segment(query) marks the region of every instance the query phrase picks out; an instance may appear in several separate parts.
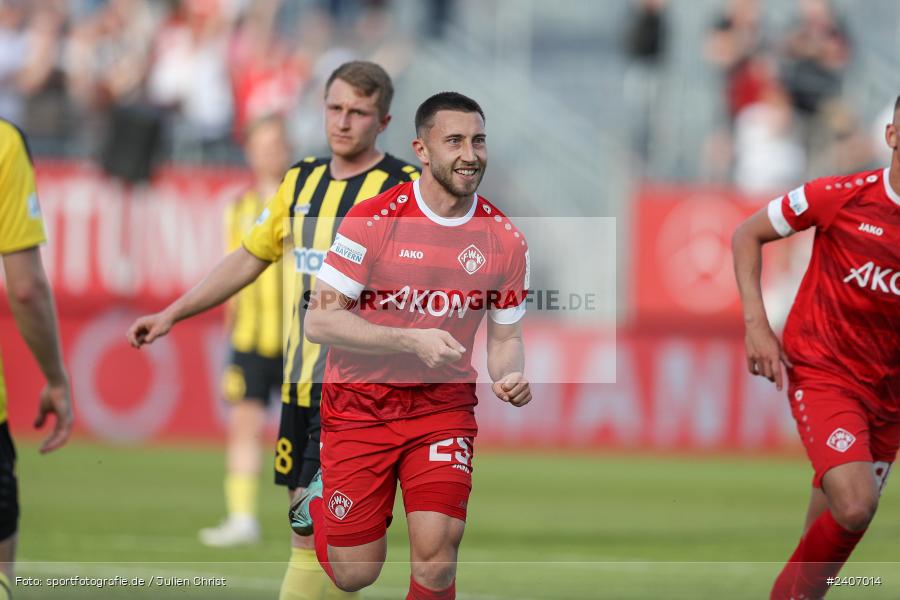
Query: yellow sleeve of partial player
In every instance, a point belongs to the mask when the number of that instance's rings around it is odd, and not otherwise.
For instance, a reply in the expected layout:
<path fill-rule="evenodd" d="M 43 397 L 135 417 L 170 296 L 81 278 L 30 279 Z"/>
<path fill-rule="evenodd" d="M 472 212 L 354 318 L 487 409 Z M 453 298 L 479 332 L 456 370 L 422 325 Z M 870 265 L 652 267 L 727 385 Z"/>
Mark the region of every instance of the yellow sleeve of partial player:
<path fill-rule="evenodd" d="M 46 235 L 36 192 L 34 172 L 21 133 L 7 122 L 0 121 L 0 255 L 34 247 L 46 241 Z"/>
<path fill-rule="evenodd" d="M 294 190 L 300 169 L 296 167 L 288 171 L 274 196 L 267 202 L 266 206 L 248 233 L 243 237 L 243 245 L 245 249 L 258 258 L 271 262 L 276 262 L 284 254 L 284 241 L 289 232 L 289 226 L 287 222 L 290 212 L 290 207 L 294 197 Z"/>
<path fill-rule="evenodd" d="M 239 213 L 243 203 L 240 199 L 239 201 L 230 203 L 225 209 L 223 222 L 224 230 L 225 249 L 226 253 L 230 253 L 236 249 L 241 245 L 243 237 L 243 232 L 239 229 L 240 223 Z"/>
<path fill-rule="evenodd" d="M 407 165 L 402 168 L 402 170 L 406 175 L 409 179 L 409 181 L 413 181 L 417 180 L 420 176 L 420 172 L 415 166 L 411 165 Z"/>

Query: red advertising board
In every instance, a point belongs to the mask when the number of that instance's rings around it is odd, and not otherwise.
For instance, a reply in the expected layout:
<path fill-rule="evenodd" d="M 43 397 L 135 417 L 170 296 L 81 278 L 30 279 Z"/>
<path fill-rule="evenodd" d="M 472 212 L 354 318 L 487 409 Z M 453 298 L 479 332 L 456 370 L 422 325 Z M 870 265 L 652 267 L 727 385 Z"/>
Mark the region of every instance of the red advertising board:
<path fill-rule="evenodd" d="M 633 207 L 632 232 L 632 261 L 629 272 L 633 280 L 628 300 L 636 326 L 669 329 L 738 330 L 742 323 L 739 299 L 732 269 L 731 237 L 737 226 L 748 216 L 766 206 L 770 198 L 748 198 L 726 188 L 667 185 L 646 185 L 638 191 Z M 789 303 L 803 270 L 810 241 L 809 234 L 799 234 L 783 244 L 765 247 L 764 286 L 780 297 L 773 302 Z"/>
<path fill-rule="evenodd" d="M 542 321 L 533 314 L 527 322 L 528 374 L 535 385 L 535 399 L 526 409 L 516 409 L 493 398 L 485 385 L 479 395 L 480 444 L 516 446 L 525 445 L 570 448 L 601 447 L 732 450 L 772 449 L 793 443 L 794 433 L 785 398 L 766 381 L 746 375 L 740 336 L 683 325 L 687 316 L 696 323 L 711 318 L 733 321 L 737 308 L 727 247 L 731 228 L 755 207 L 665 189 L 669 195 L 646 190 L 637 205 L 636 231 L 633 240 L 636 322 L 625 334 L 576 323 Z M 150 186 L 129 189 L 107 179 L 91 167 L 78 163 L 38 164 L 38 188 L 51 242 L 42 251 L 57 296 L 64 350 L 72 379 L 79 435 L 120 442 L 222 439 L 226 412 L 217 390 L 226 348 L 220 313 L 212 312 L 179 324 L 170 335 L 139 351 L 129 348 L 123 335 L 136 315 L 160 308 L 199 280 L 223 254 L 221 209 L 249 182 L 245 172 L 183 168 L 165 169 Z M 42 379 L 15 328 L 4 301 L 0 301 L 0 334 L 10 396 L 10 421 L 16 436 L 28 435 Z M 609 379 L 614 371 L 616 384 L 592 383 Z"/>
<path fill-rule="evenodd" d="M 517 447 L 523 445 L 571 448 L 608 447 L 663 449 L 771 449 L 791 442 L 794 436 L 786 398 L 766 381 L 746 375 L 742 344 L 735 338 L 619 335 L 617 340 L 598 330 L 587 336 L 582 327 L 533 322 L 525 332 L 529 354 L 529 376 L 535 383 L 535 400 L 524 409 L 516 409 L 495 399 L 485 384 L 479 392 L 480 443 Z M 224 407 L 217 392 L 224 347 L 220 321 L 209 316 L 180 323 L 169 336 L 138 352 L 128 346 L 123 335 L 136 311 L 112 309 L 85 316 L 62 319 L 64 347 L 72 377 L 79 431 L 92 437 L 125 442 L 170 439 L 215 439 L 224 433 Z M 11 398 L 10 417 L 16 435 L 24 434 L 35 413 L 41 378 L 7 316 L 0 323 Z M 616 369 L 615 384 L 597 384 L 594 370 Z M 566 369 L 570 383 L 562 383 L 554 369 Z"/>
<path fill-rule="evenodd" d="M 224 253 L 222 209 L 250 183 L 250 176 L 243 170 L 181 167 L 162 168 L 151 184 L 129 187 L 105 176 L 93 166 L 78 162 L 46 162 L 36 167 L 39 196 L 50 241 L 43 249 L 44 263 L 53 283 L 61 313 L 78 312 L 124 302 L 156 307 L 174 298 L 199 280 Z"/>

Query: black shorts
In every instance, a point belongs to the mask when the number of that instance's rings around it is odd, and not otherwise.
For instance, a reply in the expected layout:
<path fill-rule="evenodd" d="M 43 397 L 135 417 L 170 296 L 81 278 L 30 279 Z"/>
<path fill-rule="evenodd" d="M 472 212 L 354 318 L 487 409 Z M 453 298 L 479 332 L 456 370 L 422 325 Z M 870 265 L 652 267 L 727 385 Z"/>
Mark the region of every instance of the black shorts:
<path fill-rule="evenodd" d="M 291 394 L 288 402 L 282 404 L 279 432 L 279 438 L 276 445 L 274 466 L 275 474 L 275 483 L 293 489 L 300 487 L 306 488 L 319 467 L 320 431 L 319 398 L 313 398 L 310 407 L 298 406 L 295 396 Z M 292 390 L 297 388 L 292 385 Z"/>
<path fill-rule="evenodd" d="M 0 541 L 5 540 L 17 532 L 19 516 L 18 489 L 17 480 L 15 472 L 16 456 L 15 450 L 7 422 L 0 424 Z"/>
<path fill-rule="evenodd" d="M 241 352 L 232 349 L 228 364 L 223 375 L 221 387 L 224 398 L 230 403 L 237 403 L 245 399 L 260 401 L 265 405 L 269 404 L 271 399 L 281 388 L 283 365 L 281 357 L 270 358 L 256 353 Z"/>

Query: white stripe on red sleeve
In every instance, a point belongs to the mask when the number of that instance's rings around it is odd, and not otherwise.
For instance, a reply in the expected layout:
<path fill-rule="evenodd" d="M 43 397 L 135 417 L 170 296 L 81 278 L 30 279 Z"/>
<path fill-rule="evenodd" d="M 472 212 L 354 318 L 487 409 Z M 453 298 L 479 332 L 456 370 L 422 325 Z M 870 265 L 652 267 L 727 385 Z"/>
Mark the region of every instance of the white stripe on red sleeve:
<path fill-rule="evenodd" d="M 782 211 L 782 196 L 769 202 L 767 211 L 768 217 L 775 231 L 782 237 L 786 237 L 791 235 L 796 232 L 790 225 L 785 218 Z"/>

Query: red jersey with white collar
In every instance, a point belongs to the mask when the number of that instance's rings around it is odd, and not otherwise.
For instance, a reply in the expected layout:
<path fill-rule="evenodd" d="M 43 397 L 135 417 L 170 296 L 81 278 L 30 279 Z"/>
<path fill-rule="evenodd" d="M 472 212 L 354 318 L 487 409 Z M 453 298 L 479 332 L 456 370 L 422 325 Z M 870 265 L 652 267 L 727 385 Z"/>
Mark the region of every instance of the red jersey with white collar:
<path fill-rule="evenodd" d="M 768 215 L 776 231 L 783 236 L 811 227 L 816 228 L 812 257 L 788 319 L 783 336 L 784 348 L 794 367 L 790 379 L 814 380 L 845 390 L 859 399 L 868 410 L 880 417 L 892 420 L 900 420 L 900 196 L 889 185 L 887 169 L 842 176 L 816 179 L 769 203 Z"/>
<path fill-rule="evenodd" d="M 467 350 L 459 361 L 431 370 L 414 354 L 371 356 L 336 348 L 330 348 L 323 385 L 322 423 L 330 428 L 353 427 L 368 423 L 448 411 L 467 410 L 474 413 L 476 370 L 470 365 L 475 334 L 486 312 L 496 323 L 513 324 L 523 317 L 529 276 L 528 248 L 524 236 L 492 203 L 474 193 L 469 211 L 459 218 L 443 218 L 433 212 L 422 200 L 418 181 L 399 185 L 352 208 L 342 222 L 317 278 L 355 301 L 350 310 L 376 325 L 404 328 L 437 328 L 447 331 Z"/>

